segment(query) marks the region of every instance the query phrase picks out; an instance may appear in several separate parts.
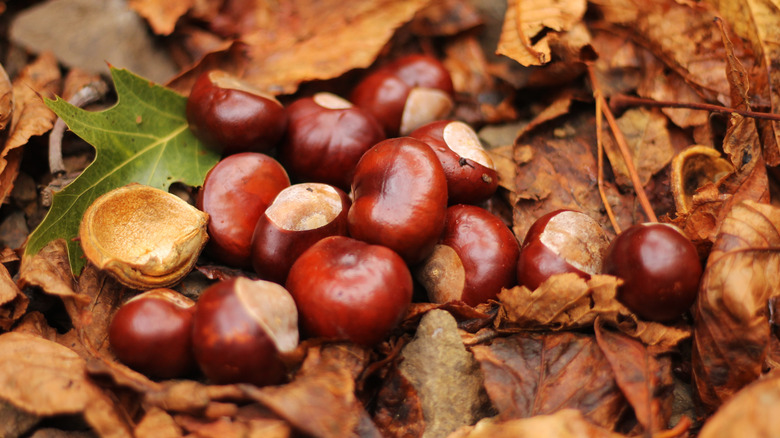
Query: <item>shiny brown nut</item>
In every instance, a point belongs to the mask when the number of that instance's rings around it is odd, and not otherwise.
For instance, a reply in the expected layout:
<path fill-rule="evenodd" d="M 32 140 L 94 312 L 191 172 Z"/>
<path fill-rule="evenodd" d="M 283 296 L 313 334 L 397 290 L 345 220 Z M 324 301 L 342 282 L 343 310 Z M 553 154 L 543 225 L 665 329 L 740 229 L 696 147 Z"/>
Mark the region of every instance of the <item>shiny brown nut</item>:
<path fill-rule="evenodd" d="M 99 268 L 105 270 L 127 286 L 138 289 L 145 289 L 170 286 L 182 279 L 193 267 L 208 238 L 207 231 L 208 216 L 183 200 L 165 191 L 140 184 L 131 184 L 111 191 L 99 197 L 92 203 L 83 216 L 79 232 L 81 245 L 88 260 Z"/>

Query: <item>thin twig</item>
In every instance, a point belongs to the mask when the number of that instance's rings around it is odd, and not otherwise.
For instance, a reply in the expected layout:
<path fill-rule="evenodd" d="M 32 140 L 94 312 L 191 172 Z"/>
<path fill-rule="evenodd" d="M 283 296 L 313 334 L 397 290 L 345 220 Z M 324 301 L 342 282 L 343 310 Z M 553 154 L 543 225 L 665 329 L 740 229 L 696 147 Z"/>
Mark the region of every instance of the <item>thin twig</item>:
<path fill-rule="evenodd" d="M 735 113 L 748 117 L 776 121 L 780 121 L 780 114 L 741 110 L 724 106 L 702 103 L 688 103 L 668 101 L 662 101 L 636 97 L 620 94 L 618 94 L 610 98 L 609 104 L 613 108 L 622 108 L 628 106 L 640 106 L 670 108 L 683 108 L 728 114 Z"/>
<path fill-rule="evenodd" d="M 604 182 L 603 175 L 604 165 L 603 154 L 604 156 L 602 137 L 602 104 L 603 100 L 598 98 L 596 95 L 601 95 L 601 90 L 595 87 L 594 88 L 594 97 L 596 97 L 596 126 L 597 148 L 597 184 L 600 196 L 608 217 L 616 234 L 620 234 L 621 230 L 613 211 L 608 201 L 604 187 Z"/>
<path fill-rule="evenodd" d="M 613 115 L 601 93 L 594 93 L 594 97 L 602 102 L 602 107 L 603 113 L 606 118 L 623 159 L 637 196 L 637 198 L 649 221 L 654 222 L 658 221 L 641 182 L 635 167 L 626 141 Z M 588 71 L 594 90 L 600 88 L 592 65 L 588 65 Z"/>
<path fill-rule="evenodd" d="M 62 140 L 66 127 L 65 121 L 58 117 L 52 130 L 49 135 L 49 162 L 51 175 L 60 176 L 66 173 L 66 169 L 64 163 L 62 155 Z M 103 98 L 108 91 L 108 86 L 103 80 L 97 80 L 86 85 L 69 99 L 68 103 L 80 108 Z"/>

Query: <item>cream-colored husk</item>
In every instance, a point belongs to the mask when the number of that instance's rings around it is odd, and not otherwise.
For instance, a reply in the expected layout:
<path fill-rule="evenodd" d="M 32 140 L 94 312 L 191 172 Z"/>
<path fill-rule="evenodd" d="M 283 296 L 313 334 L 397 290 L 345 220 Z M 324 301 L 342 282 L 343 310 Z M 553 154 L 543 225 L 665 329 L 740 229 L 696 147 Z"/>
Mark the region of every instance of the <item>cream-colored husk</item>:
<path fill-rule="evenodd" d="M 79 232 L 81 245 L 88 260 L 99 268 L 107 271 L 125 285 L 140 289 L 169 286 L 181 280 L 193 267 L 208 238 L 207 230 L 208 216 L 176 196 L 162 190 L 139 184 L 131 184 L 111 191 L 99 197 L 92 203 L 83 216 Z"/>

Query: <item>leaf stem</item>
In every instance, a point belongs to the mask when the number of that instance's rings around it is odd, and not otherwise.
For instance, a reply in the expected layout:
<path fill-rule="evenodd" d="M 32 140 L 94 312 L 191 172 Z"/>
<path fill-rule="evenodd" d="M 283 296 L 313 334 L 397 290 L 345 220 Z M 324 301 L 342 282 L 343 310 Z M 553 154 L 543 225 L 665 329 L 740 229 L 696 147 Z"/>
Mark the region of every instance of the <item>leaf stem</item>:
<path fill-rule="evenodd" d="M 595 101 L 601 101 L 601 105 L 605 116 L 618 146 L 618 148 L 624 161 L 638 200 L 650 222 L 657 222 L 658 220 L 653 210 L 637 172 L 635 167 L 626 141 L 614 117 L 601 92 L 594 92 Z M 587 64 L 588 71 L 593 89 L 596 90 L 601 90 L 594 70 L 592 64 Z"/>
<path fill-rule="evenodd" d="M 611 108 L 618 109 L 629 106 L 642 106 L 668 108 L 683 108 L 728 114 L 735 113 L 748 117 L 776 121 L 780 121 L 780 114 L 743 110 L 717 105 L 702 103 L 689 103 L 669 101 L 661 101 L 619 94 L 610 97 L 610 103 Z"/>
<path fill-rule="evenodd" d="M 616 234 L 620 234 L 621 230 L 613 211 L 608 201 L 604 187 L 603 171 L 604 169 L 602 132 L 603 118 L 602 105 L 603 99 L 599 99 L 596 95 L 601 95 L 601 89 L 594 87 L 593 93 L 596 98 L 596 127 L 597 149 L 597 184 L 600 196 L 608 217 Z"/>

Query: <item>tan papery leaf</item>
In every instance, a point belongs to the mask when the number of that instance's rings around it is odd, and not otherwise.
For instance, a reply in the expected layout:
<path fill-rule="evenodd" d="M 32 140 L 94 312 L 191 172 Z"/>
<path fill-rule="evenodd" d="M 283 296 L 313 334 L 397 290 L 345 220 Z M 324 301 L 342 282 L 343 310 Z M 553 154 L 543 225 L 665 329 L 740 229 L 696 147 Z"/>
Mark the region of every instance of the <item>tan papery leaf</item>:
<path fill-rule="evenodd" d="M 551 55 L 549 38 L 546 34 L 537 41 L 531 41 L 545 28 L 558 32 L 569 30 L 583 18 L 587 5 L 586 0 L 564 0 L 553 3 L 542 0 L 508 0 L 508 5 L 497 50 L 497 53 L 507 56 L 526 66 L 547 64 L 552 59 Z"/>
<path fill-rule="evenodd" d="M 780 208 L 750 201 L 745 201 L 734 206 L 725 218 L 706 265 L 694 311 L 695 324 L 694 329 L 693 362 L 694 380 L 702 403 L 709 409 L 715 409 L 742 388 L 760 376 L 771 336 L 768 316 L 768 299 L 778 295 L 780 280 Z"/>

